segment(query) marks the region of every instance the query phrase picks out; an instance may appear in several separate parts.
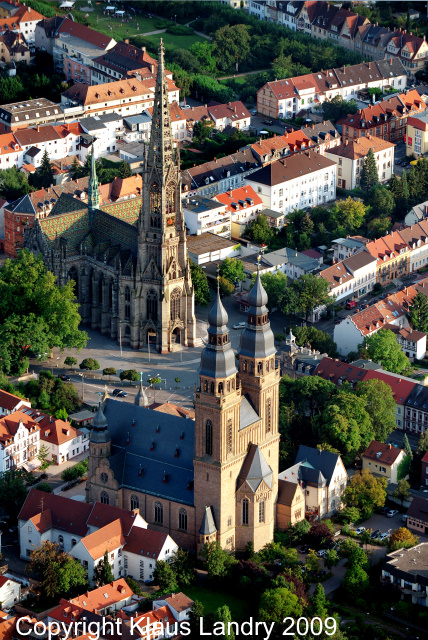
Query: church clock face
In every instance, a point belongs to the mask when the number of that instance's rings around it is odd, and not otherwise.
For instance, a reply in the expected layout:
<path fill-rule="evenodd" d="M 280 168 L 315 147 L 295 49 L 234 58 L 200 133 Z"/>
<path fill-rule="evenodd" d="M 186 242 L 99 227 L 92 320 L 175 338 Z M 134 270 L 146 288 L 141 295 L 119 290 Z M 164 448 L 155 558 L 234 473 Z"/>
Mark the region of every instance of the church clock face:
<path fill-rule="evenodd" d="M 174 226 L 175 221 L 175 217 L 173 216 L 167 216 L 166 223 L 168 228 Z"/>

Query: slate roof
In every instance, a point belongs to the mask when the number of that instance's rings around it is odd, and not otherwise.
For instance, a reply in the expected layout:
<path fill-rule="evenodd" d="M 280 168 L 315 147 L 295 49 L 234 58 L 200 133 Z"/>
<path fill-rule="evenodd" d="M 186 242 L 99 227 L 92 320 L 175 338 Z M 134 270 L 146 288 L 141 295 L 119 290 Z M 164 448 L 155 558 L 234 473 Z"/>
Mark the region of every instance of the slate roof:
<path fill-rule="evenodd" d="M 240 418 L 240 431 L 260 420 L 260 416 L 258 415 L 248 395 L 243 395 L 241 399 Z"/>
<path fill-rule="evenodd" d="M 278 479 L 278 498 L 277 500 L 278 504 L 287 505 L 291 505 L 293 499 L 296 493 L 297 489 L 297 483 L 282 479 Z"/>
<path fill-rule="evenodd" d="M 340 455 L 325 451 L 319 451 L 318 449 L 310 447 L 304 445 L 300 445 L 296 458 L 296 463 L 306 461 L 321 472 L 325 478 L 328 486 L 330 482 L 334 472 L 337 462 L 340 457 Z"/>
<path fill-rule="evenodd" d="M 412 500 L 408 509 L 407 514 L 408 517 L 413 518 L 428 523 L 428 500 L 424 498 L 417 496 L 413 496 Z"/>
<path fill-rule="evenodd" d="M 257 170 L 248 177 L 249 181 L 271 186 L 275 186 L 302 176 L 303 175 L 313 174 L 315 172 L 335 165 L 335 162 L 324 157 L 314 152 L 307 151 L 298 153 L 272 163 L 262 168 Z"/>
<path fill-rule="evenodd" d="M 237 481 L 238 488 L 246 482 L 252 490 L 255 493 L 263 481 L 271 488 L 272 487 L 273 473 L 271 468 L 268 464 L 260 448 L 256 444 L 251 444 Z"/>
<path fill-rule="evenodd" d="M 211 506 L 206 506 L 204 515 L 200 529 L 199 533 L 203 535 L 210 535 L 216 532 L 217 530 L 215 523 L 214 514 Z"/>
<path fill-rule="evenodd" d="M 194 420 L 178 417 L 108 398 L 105 404 L 104 413 L 108 422 L 112 445 L 112 453 L 109 462 L 120 487 L 126 487 L 185 504 L 193 505 L 193 466 L 194 444 Z M 179 452 L 175 458 L 177 447 Z"/>

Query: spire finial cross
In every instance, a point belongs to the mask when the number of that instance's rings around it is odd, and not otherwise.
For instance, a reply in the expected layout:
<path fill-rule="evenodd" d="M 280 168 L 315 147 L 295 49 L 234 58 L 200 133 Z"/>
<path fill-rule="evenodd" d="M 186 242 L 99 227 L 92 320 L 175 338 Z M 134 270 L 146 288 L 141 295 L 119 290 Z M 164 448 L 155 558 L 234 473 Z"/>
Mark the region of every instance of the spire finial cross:
<path fill-rule="evenodd" d="M 98 392 L 99 400 L 99 405 L 101 405 L 101 401 L 102 393 L 100 392 Z"/>

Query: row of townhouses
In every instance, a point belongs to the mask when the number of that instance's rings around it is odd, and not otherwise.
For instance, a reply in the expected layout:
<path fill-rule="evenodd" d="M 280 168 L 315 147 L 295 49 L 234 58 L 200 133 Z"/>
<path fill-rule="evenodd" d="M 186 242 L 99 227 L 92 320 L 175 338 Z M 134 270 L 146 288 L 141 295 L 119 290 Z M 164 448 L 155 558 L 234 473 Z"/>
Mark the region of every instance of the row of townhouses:
<path fill-rule="evenodd" d="M 421 37 L 401 29 L 394 30 L 371 23 L 368 19 L 338 5 L 333 5 L 323 0 L 313 1 L 302 1 L 276 2 L 276 0 L 250 0 L 248 9 L 250 14 L 254 15 L 263 20 L 279 23 L 290 29 L 304 33 L 315 39 L 326 40 L 335 45 L 354 51 L 363 57 L 378 61 L 392 56 L 398 58 L 403 64 L 408 74 L 413 74 L 418 70 L 424 68 L 427 59 L 428 49 L 425 36 Z"/>

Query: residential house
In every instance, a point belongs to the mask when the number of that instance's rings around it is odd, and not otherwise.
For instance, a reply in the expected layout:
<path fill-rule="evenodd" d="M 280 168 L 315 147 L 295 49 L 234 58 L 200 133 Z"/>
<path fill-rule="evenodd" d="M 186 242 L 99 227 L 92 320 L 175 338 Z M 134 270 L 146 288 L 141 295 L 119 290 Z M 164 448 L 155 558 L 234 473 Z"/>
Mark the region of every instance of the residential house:
<path fill-rule="evenodd" d="M 265 207 L 271 209 L 286 213 L 295 209 L 300 209 L 310 206 L 314 206 L 334 200 L 336 196 L 336 163 L 312 151 L 307 151 L 295 154 L 288 158 L 284 158 L 268 165 L 256 171 L 246 178 L 248 183 L 260 197 Z"/>
<path fill-rule="evenodd" d="M 364 380 L 369 381 L 374 379 L 383 381 L 390 386 L 393 396 L 395 404 L 395 416 L 397 429 L 403 430 L 405 421 L 405 402 L 417 386 L 422 386 L 411 378 L 397 375 L 387 371 L 371 369 L 369 368 L 365 377 Z"/>
<path fill-rule="evenodd" d="M 260 20 L 264 20 L 265 18 L 265 14 L 266 0 L 249 0 L 249 13 L 250 15 L 254 15 L 260 19 Z"/>
<path fill-rule="evenodd" d="M 294 249 L 287 247 L 275 251 L 264 253 L 261 257 L 260 262 L 261 266 L 271 267 L 276 271 L 280 271 L 285 274 L 289 279 L 294 280 L 304 275 L 315 272 L 319 267 L 318 260 Z"/>
<path fill-rule="evenodd" d="M 13 131 L 24 128 L 33 127 L 39 124 L 55 123 L 63 119 L 63 114 L 61 106 L 45 98 L 36 99 L 7 104 L 0 106 L 0 122 L 6 131 Z"/>
<path fill-rule="evenodd" d="M 428 484 L 428 451 L 427 451 L 422 458 L 421 463 L 421 486 L 427 486 Z"/>
<path fill-rule="evenodd" d="M 385 328 L 391 330 L 396 336 L 397 341 L 403 352 L 412 362 L 416 359 L 418 360 L 426 357 L 426 347 L 427 335 L 426 333 L 414 330 L 410 327 L 406 328 L 400 328 L 395 325 L 386 325 Z"/>
<path fill-rule="evenodd" d="M 39 124 L 34 128 L 20 129 L 15 131 L 13 135 L 22 151 L 19 155 L 18 166 L 22 166 L 22 164 L 31 164 L 36 168 L 41 166 L 42 158 L 45 150 L 51 159 L 64 157 L 70 154 L 77 154 L 79 149 L 80 137 L 82 130 L 78 122 L 72 124 L 68 124 L 53 126 L 49 124 L 40 126 Z"/>
<path fill-rule="evenodd" d="M 405 226 L 410 226 L 428 218 L 428 201 L 424 202 L 414 206 L 406 215 L 404 219 Z"/>
<path fill-rule="evenodd" d="M 408 272 L 411 273 L 428 264 L 428 220 L 422 219 L 418 223 L 402 229 L 399 232 L 400 236 L 410 247 Z"/>
<path fill-rule="evenodd" d="M 198 195 L 183 201 L 183 213 L 187 229 L 190 234 L 199 235 L 207 232 L 227 238 L 231 237 L 231 215 L 227 209 L 227 205 L 221 202 L 215 201 Z"/>
<path fill-rule="evenodd" d="M 292 526 L 298 522 L 304 520 L 306 511 L 306 500 L 305 502 L 306 493 L 300 482 L 295 482 L 292 480 L 278 479 L 278 486 L 277 513 L 276 525 L 278 529 L 285 529 L 290 525 Z"/>
<path fill-rule="evenodd" d="M 181 171 L 182 189 L 182 197 L 187 198 L 197 195 L 208 197 L 213 197 L 218 193 L 222 193 L 232 188 L 237 188 L 246 184 L 246 177 L 261 167 L 261 164 L 254 156 L 250 148 L 246 148 L 228 156 L 217 158 L 204 164 Z"/>
<path fill-rule="evenodd" d="M 428 543 L 423 542 L 409 549 L 402 548 L 387 554 L 385 563 L 382 568 L 381 584 L 392 585 L 399 589 L 402 597 L 406 597 L 414 604 L 428 606 L 428 588 L 425 568 L 428 561 Z"/>
<path fill-rule="evenodd" d="M 342 144 L 326 152 L 326 157 L 334 161 L 338 164 L 337 175 L 337 186 L 346 189 L 351 190 L 359 187 L 364 160 L 371 149 L 375 157 L 379 181 L 381 183 L 388 182 L 392 177 L 394 170 L 394 155 L 395 145 L 382 139 L 370 135 L 367 137 L 347 140 Z"/>
<path fill-rule="evenodd" d="M 244 231 L 245 227 L 257 218 L 262 209 L 262 200 L 249 185 L 235 189 L 231 189 L 221 194 L 217 194 L 213 199 L 225 205 L 228 213 L 231 218 L 231 233 L 233 237 L 239 238 Z"/>
<path fill-rule="evenodd" d="M 305 3 L 301 1 L 287 0 L 286 1 L 277 3 L 278 9 L 278 21 L 286 27 L 294 31 L 297 31 L 297 19 L 300 12 L 304 4 Z M 260 3 L 253 2 L 250 4 L 258 4 Z"/>
<path fill-rule="evenodd" d="M 366 245 L 369 241 L 368 239 L 361 236 L 348 236 L 345 238 L 339 238 L 332 241 L 333 260 L 338 261 L 343 260 L 358 252 L 363 250 Z"/>
<path fill-rule="evenodd" d="M 85 427 L 93 425 L 94 416 L 95 414 L 91 411 L 86 410 L 82 410 L 75 413 L 69 415 L 70 422 L 80 430 L 83 430 Z"/>
<path fill-rule="evenodd" d="M 186 117 L 187 138 L 192 141 L 193 137 L 193 130 L 194 126 L 197 122 L 201 122 L 207 126 L 214 128 L 214 122 L 210 115 L 207 105 L 195 106 L 191 106 L 187 105 L 184 109 Z"/>
<path fill-rule="evenodd" d="M 388 443 L 384 443 L 373 440 L 361 455 L 363 471 L 367 470 L 375 476 L 387 479 L 388 483 L 396 484 L 400 478 L 399 468 L 406 455 L 405 451 Z"/>
<path fill-rule="evenodd" d="M 406 135 L 405 139 L 406 145 L 406 155 L 423 156 L 428 150 L 428 114 L 421 114 L 421 115 L 407 118 Z"/>
<path fill-rule="evenodd" d="M 60 622 L 64 617 L 64 612 L 68 608 L 72 610 L 73 606 L 80 608 L 86 612 L 93 613 L 103 616 L 108 616 L 114 612 L 118 612 L 132 604 L 138 604 L 138 600 L 124 578 L 120 578 L 112 582 L 99 587 L 74 598 L 68 600 L 61 598 L 60 604 L 49 612 L 48 617 L 49 622 L 56 621 Z"/>
<path fill-rule="evenodd" d="M 23 151 L 14 135 L 10 133 L 0 134 L 0 170 L 6 169 L 15 166 L 20 166 L 23 153 Z"/>
<path fill-rule="evenodd" d="M 114 111 L 123 117 L 138 114 L 145 109 L 153 106 L 156 78 L 140 80 L 133 78 L 123 80 L 91 86 L 78 82 L 61 94 L 61 106 L 66 116 L 70 115 L 75 118 L 81 115 L 99 115 Z M 172 80 L 168 79 L 168 102 L 179 101 L 179 90 Z"/>
<path fill-rule="evenodd" d="M 319 364 L 327 354 L 321 354 L 319 351 L 311 349 L 310 345 L 301 347 L 296 345 L 296 339 L 290 328 L 285 344 L 282 349 L 282 354 L 281 369 L 284 374 L 288 375 L 292 380 L 300 377 L 313 375 Z"/>
<path fill-rule="evenodd" d="M 6 31 L 0 34 L 0 60 L 8 65 L 19 63 L 24 63 L 29 64 L 31 55 L 29 47 L 23 35 L 14 31 Z"/>
<path fill-rule="evenodd" d="M 33 549 L 46 540 L 58 543 L 62 549 L 80 561 L 87 570 L 90 582 L 92 584 L 95 569 L 107 550 L 114 579 L 130 576 L 138 580 L 151 580 L 156 560 L 168 560 L 178 547 L 168 534 L 147 529 L 147 523 L 139 514 L 139 502 L 137 497 L 131 495 L 131 505 L 135 505 L 133 511 L 101 503 L 83 503 L 52 494 L 48 494 L 32 489 L 28 495 L 19 515 L 18 524 L 20 543 L 20 554 L 23 559 L 28 559 Z"/>
<path fill-rule="evenodd" d="M 145 112 L 138 115 L 123 118 L 124 132 L 123 138 L 125 142 L 143 141 L 148 142 L 150 138 L 151 124 L 152 119 L 150 113 L 146 110 Z"/>
<path fill-rule="evenodd" d="M 386 47 L 385 56 L 393 55 L 399 57 L 404 67 L 408 70 L 409 74 L 414 76 L 417 71 L 424 69 L 428 56 L 428 46 L 426 42 L 426 37 L 419 37 L 407 32 L 406 30 L 398 29 L 392 36 Z"/>
<path fill-rule="evenodd" d="M 4 575 L 0 575 L 0 600 L 2 609 L 9 609 L 13 607 L 16 603 L 20 602 L 21 598 L 21 583 L 13 578 L 8 577 Z"/>
<path fill-rule="evenodd" d="M 179 593 L 166 594 L 158 598 L 153 600 L 153 610 L 155 611 L 162 607 L 168 607 L 173 615 L 176 621 L 180 622 L 188 619 L 192 608 L 195 602 L 189 598 L 182 592 L 177 592 Z"/>
<path fill-rule="evenodd" d="M 423 385 L 416 385 L 405 401 L 404 414 L 404 431 L 415 434 L 419 437 L 428 427 L 428 388 Z"/>
<path fill-rule="evenodd" d="M 359 110 L 358 112 L 340 119 L 338 123 L 342 126 L 342 142 L 355 138 L 366 137 L 370 135 L 395 143 L 404 141 L 408 116 L 419 115 L 426 111 L 426 105 L 416 90 L 410 90 Z"/>
<path fill-rule="evenodd" d="M 352 298 L 358 298 L 366 294 L 372 290 L 376 282 L 376 259 L 366 252 L 362 251 L 321 271 L 319 275 L 329 283 L 329 295 L 334 296 L 337 302 L 348 300 Z"/>
<path fill-rule="evenodd" d="M 301 130 L 306 137 L 313 143 L 317 152 L 325 156 L 327 151 L 338 147 L 341 143 L 341 136 L 330 121 L 323 121 L 318 123 L 314 123 L 310 125 L 302 127 Z"/>
<path fill-rule="evenodd" d="M 96 157 L 117 151 L 117 135 L 116 130 L 122 123 L 122 118 L 117 113 L 111 113 L 94 116 L 88 116 L 79 120 L 82 130 L 90 136 L 91 140 L 90 139 L 83 149 L 81 144 L 81 159 L 85 160 L 87 156 L 91 153 L 93 148 Z"/>
<path fill-rule="evenodd" d="M 191 235 L 186 237 L 188 254 L 191 261 L 199 266 L 214 262 L 222 262 L 226 257 L 235 258 L 239 257 L 241 248 L 240 244 L 220 235 L 217 235 L 211 232 L 207 232 L 200 235 Z"/>
<path fill-rule="evenodd" d="M 214 122 L 215 127 L 221 131 L 227 127 L 231 127 L 246 131 L 250 128 L 251 120 L 251 115 L 245 105 L 240 101 L 235 101 L 227 104 L 211 103 L 208 106 L 208 111 L 210 116 Z"/>
<path fill-rule="evenodd" d="M 40 446 L 46 446 L 49 452 L 48 460 L 55 464 L 60 464 L 73 458 L 79 455 L 89 448 L 89 440 L 88 433 L 84 434 L 67 422 L 45 414 L 32 410 L 32 417 L 36 418 L 43 416 L 38 422 L 40 430 Z"/>
<path fill-rule="evenodd" d="M 296 130 L 290 133 L 286 132 L 283 136 L 274 136 L 271 138 L 261 139 L 257 142 L 251 145 L 251 150 L 255 158 L 264 166 L 281 158 L 315 146 L 315 143 L 300 130 Z"/>
<path fill-rule="evenodd" d="M 413 496 L 409 507 L 407 511 L 407 520 L 406 525 L 409 530 L 418 535 L 427 535 L 428 531 L 428 499 L 417 496 Z M 424 485 L 426 485 L 426 478 L 424 478 Z"/>
<path fill-rule="evenodd" d="M 410 247 L 397 231 L 391 231 L 389 234 L 371 242 L 367 243 L 365 250 L 369 252 L 372 256 L 376 258 L 376 282 L 384 286 L 391 283 L 392 280 L 405 276 L 409 271 L 409 261 Z"/>
<path fill-rule="evenodd" d="M 332 516 L 341 508 L 341 497 L 346 487 L 347 481 L 347 473 L 342 461 L 340 455 L 310 447 L 301 444 L 298 451 L 294 465 L 278 474 L 279 479 L 295 483 L 299 483 L 305 494 L 305 514 L 308 519 L 319 519 Z M 288 491 L 285 498 L 288 499 Z"/>
<path fill-rule="evenodd" d="M 404 290 L 388 296 L 383 300 L 347 317 L 334 327 L 334 340 L 337 344 L 339 353 L 346 356 L 349 352 L 358 350 L 358 346 L 363 342 L 365 337 L 375 333 L 389 324 L 393 324 L 400 328 L 407 328 L 409 325 L 407 317 L 411 303 L 416 295 L 417 291 L 414 287 L 409 287 Z"/>
<path fill-rule="evenodd" d="M 139 48 L 129 43 L 129 39 L 117 43 L 111 48 L 101 55 L 92 60 L 90 81 L 91 85 L 102 84 L 132 77 L 136 77 L 140 79 L 156 77 L 158 62 L 148 54 L 145 47 Z M 166 76 L 172 80 L 172 73 L 166 69 Z"/>
<path fill-rule="evenodd" d="M 26 407 L 21 406 L 19 410 L 15 410 L 11 413 L 0 418 L 0 471 L 4 472 L 8 470 L 23 467 L 28 469 L 32 469 L 41 464 L 37 459 L 37 455 L 39 451 L 40 435 L 40 429 L 36 420 L 27 415 L 24 411 L 32 411 Z"/>
<path fill-rule="evenodd" d="M 0 28 L 1 32 L 14 32 L 22 36 L 23 41 L 25 42 L 33 48 L 35 44 L 35 32 L 37 24 L 42 20 L 44 20 L 44 16 L 24 3 L 19 3 L 11 3 L 14 7 L 11 15 L 5 16 L 0 19 Z"/>
<path fill-rule="evenodd" d="M 270 227 L 280 230 L 283 228 L 286 220 L 286 215 L 282 212 L 271 210 L 273 209 L 265 208 L 261 214 L 265 216 Z"/>
<path fill-rule="evenodd" d="M 3 390 L 0 390 L 0 417 L 9 415 L 23 408 L 24 407 L 31 408 L 31 404 L 28 399 L 26 400 L 7 392 Z"/>

